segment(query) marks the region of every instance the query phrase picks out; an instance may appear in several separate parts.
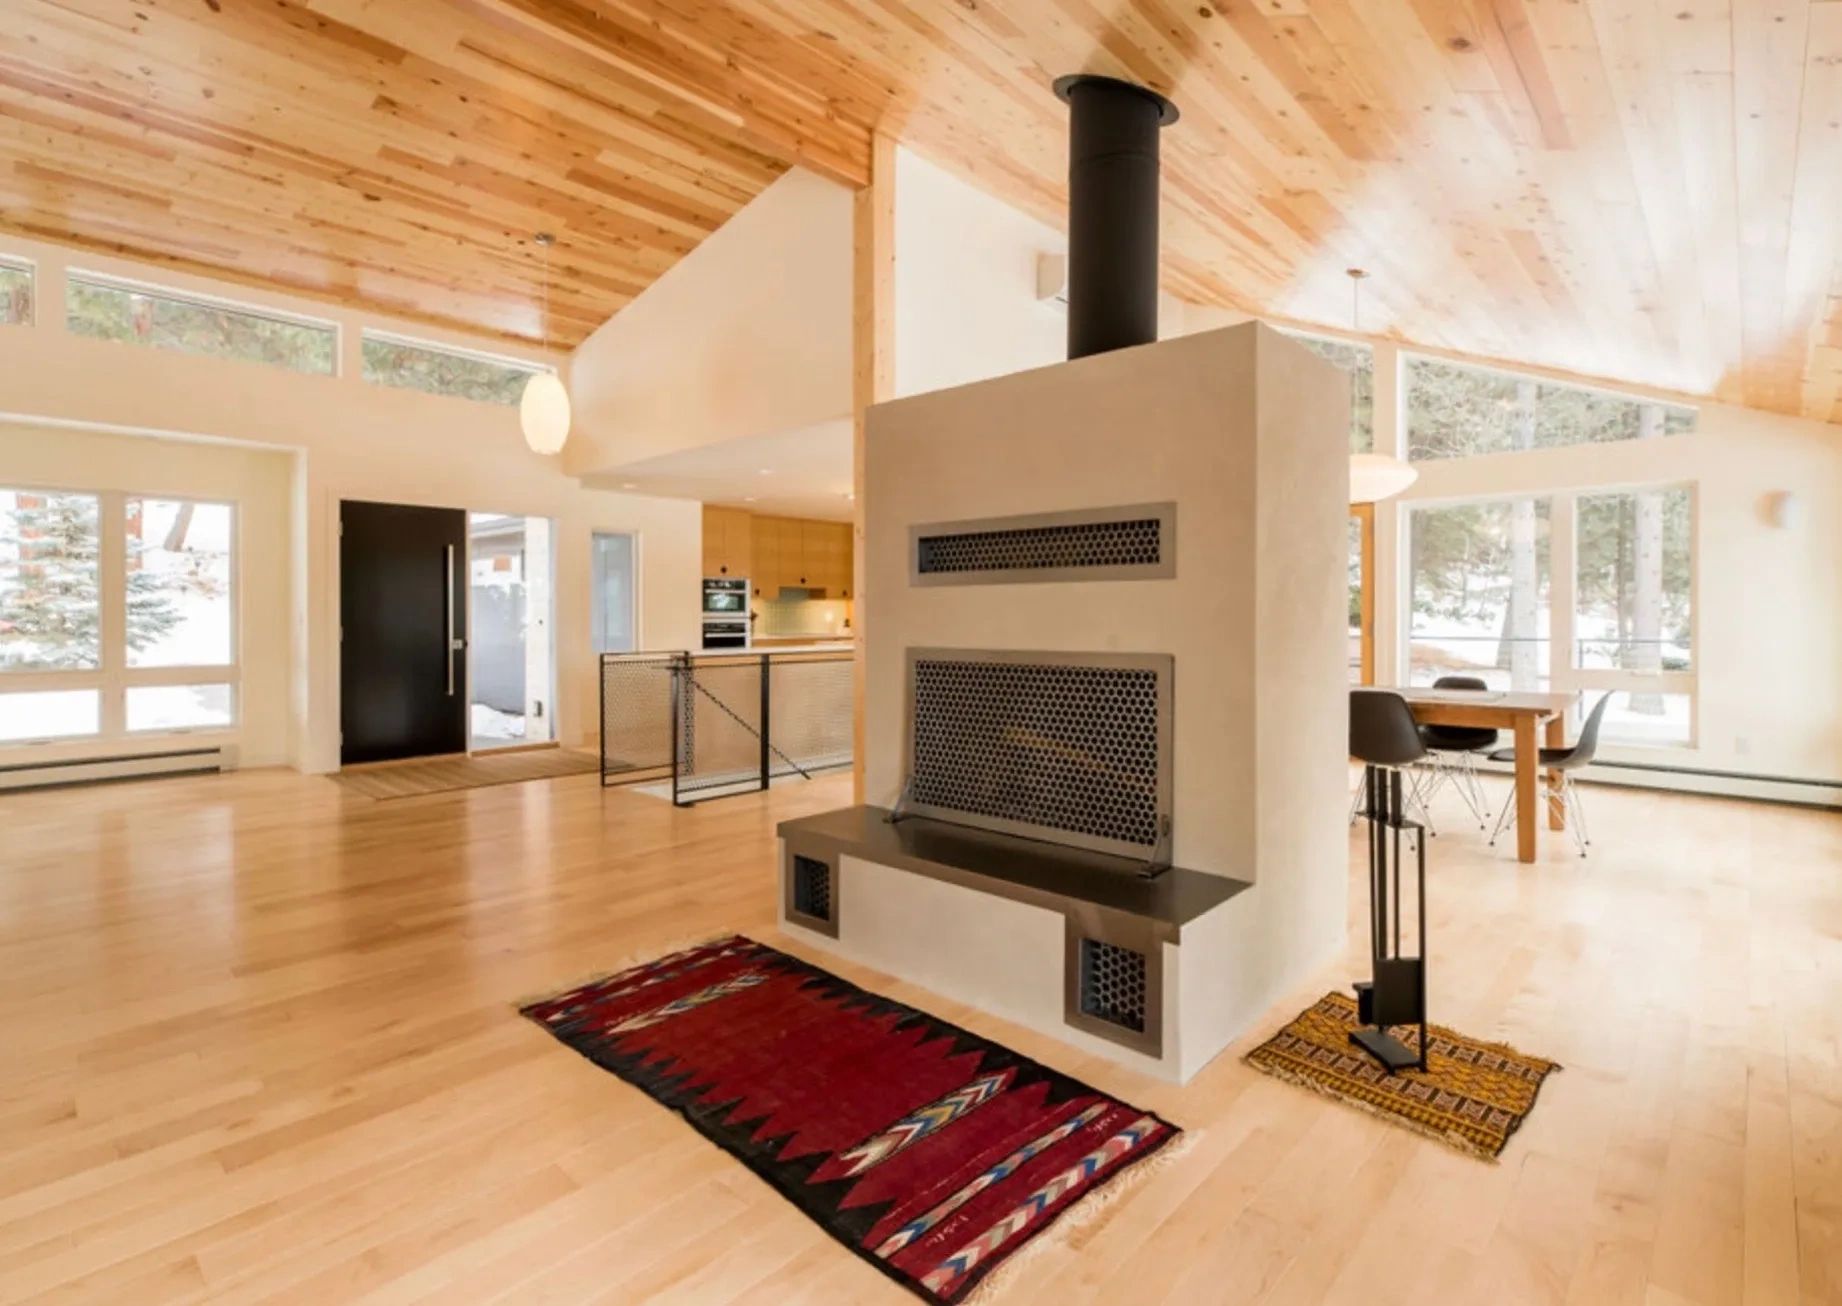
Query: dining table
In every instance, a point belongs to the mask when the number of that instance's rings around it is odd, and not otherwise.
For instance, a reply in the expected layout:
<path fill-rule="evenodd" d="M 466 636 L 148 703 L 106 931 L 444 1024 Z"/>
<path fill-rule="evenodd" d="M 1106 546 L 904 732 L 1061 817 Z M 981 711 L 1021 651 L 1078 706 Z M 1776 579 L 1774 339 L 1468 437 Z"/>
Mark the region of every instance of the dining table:
<path fill-rule="evenodd" d="M 1517 805 L 1517 852 L 1520 863 L 1536 861 L 1539 806 L 1546 806 L 1549 829 L 1564 831 L 1566 818 L 1560 772 L 1550 770 L 1545 777 L 1546 804 L 1538 804 L 1539 749 L 1564 747 L 1567 714 L 1579 703 L 1579 692 L 1468 690 L 1403 687 L 1391 689 L 1404 699 L 1420 724 L 1485 727 L 1511 731 L 1514 745 L 1514 787 Z M 1537 745 L 1537 727 L 1544 728 L 1544 743 Z"/>

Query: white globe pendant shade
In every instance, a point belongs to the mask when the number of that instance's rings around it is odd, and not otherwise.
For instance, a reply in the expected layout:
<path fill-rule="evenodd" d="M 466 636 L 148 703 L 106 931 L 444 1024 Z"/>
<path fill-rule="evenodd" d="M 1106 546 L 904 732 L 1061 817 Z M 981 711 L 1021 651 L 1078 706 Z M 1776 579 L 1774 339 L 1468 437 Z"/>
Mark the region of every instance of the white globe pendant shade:
<path fill-rule="evenodd" d="M 523 433 L 528 446 L 538 454 L 555 455 L 561 451 L 567 439 L 571 421 L 570 403 L 567 391 L 560 377 L 554 372 L 545 371 L 533 374 L 524 389 L 520 403 L 520 416 Z"/>
<path fill-rule="evenodd" d="M 1350 455 L 1350 485 L 1349 500 L 1351 504 L 1371 503 L 1392 497 L 1402 492 L 1417 479 L 1418 470 L 1405 461 L 1384 455 L 1370 453 Z"/>

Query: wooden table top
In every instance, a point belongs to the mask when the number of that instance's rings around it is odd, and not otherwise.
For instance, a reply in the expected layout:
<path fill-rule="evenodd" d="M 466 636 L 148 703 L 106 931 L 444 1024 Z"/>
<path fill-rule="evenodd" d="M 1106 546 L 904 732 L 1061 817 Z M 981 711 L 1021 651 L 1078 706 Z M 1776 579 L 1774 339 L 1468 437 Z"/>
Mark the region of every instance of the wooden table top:
<path fill-rule="evenodd" d="M 1376 686 L 1399 695 L 1412 706 L 1444 706 L 1490 708 L 1508 712 L 1525 712 L 1540 715 L 1556 715 L 1565 713 L 1575 705 L 1579 696 L 1577 692 L 1485 691 L 1456 690 L 1413 687 Z"/>

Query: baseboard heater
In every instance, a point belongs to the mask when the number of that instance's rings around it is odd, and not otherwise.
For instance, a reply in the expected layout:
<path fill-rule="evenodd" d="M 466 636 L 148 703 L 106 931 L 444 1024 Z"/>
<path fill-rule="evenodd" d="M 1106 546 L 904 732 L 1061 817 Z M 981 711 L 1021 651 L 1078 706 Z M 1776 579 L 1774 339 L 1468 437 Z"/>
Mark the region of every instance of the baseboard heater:
<path fill-rule="evenodd" d="M 1580 780 L 1618 786 L 1655 789 L 1749 799 L 1799 806 L 1842 809 L 1842 780 L 1824 780 L 1725 770 L 1598 759 L 1575 778 Z M 1508 776 L 1510 767 L 1486 762 L 1483 768 Z"/>
<path fill-rule="evenodd" d="M 66 786 L 172 775 L 211 773 L 235 768 L 233 750 L 222 746 L 176 751 L 30 762 L 0 766 L 0 791 Z"/>

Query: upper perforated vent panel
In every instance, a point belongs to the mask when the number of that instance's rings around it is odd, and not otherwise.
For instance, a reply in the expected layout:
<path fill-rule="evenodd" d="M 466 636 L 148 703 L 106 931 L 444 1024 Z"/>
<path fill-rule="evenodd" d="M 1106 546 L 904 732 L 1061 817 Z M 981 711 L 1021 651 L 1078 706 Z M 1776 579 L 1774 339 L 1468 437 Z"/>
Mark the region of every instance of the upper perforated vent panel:
<path fill-rule="evenodd" d="M 917 584 L 960 584 L 1002 581 L 1034 583 L 1062 580 L 1153 579 L 1174 576 L 1174 505 L 1152 505 L 913 527 L 912 581 Z"/>

